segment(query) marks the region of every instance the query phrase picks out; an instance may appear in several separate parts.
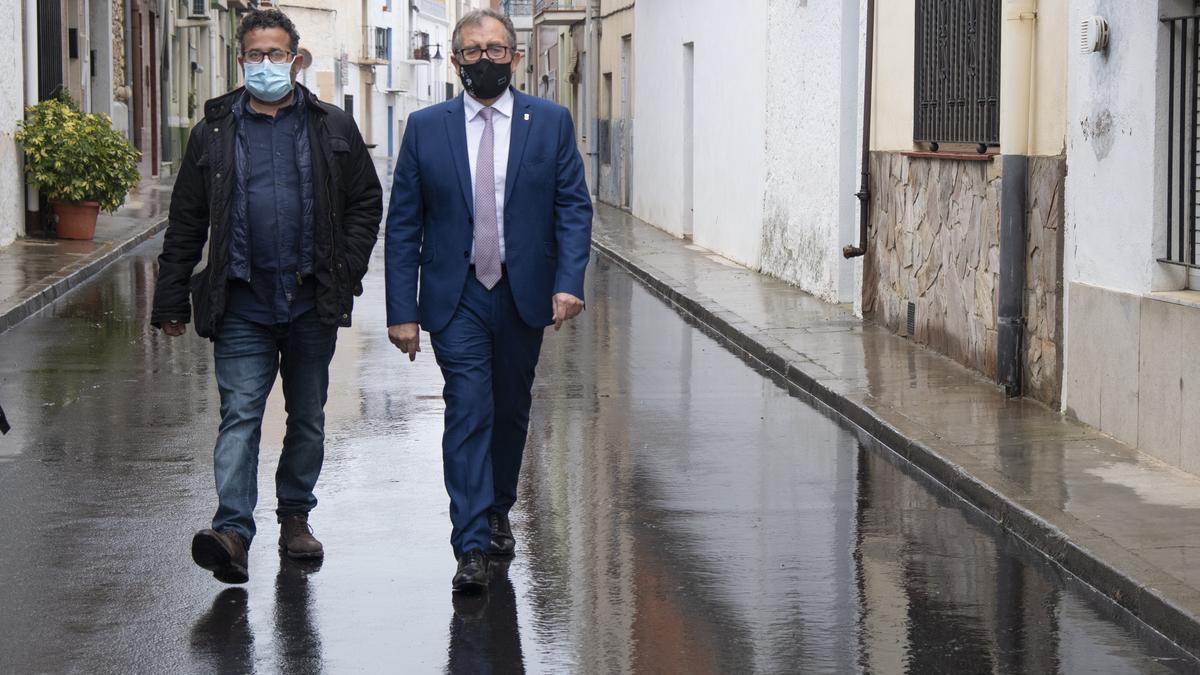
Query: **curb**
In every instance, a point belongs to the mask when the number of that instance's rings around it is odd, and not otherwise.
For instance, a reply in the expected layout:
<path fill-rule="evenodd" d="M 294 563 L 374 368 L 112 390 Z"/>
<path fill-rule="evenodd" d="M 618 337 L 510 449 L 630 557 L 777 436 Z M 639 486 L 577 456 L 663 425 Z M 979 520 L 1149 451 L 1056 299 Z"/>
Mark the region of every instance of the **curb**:
<path fill-rule="evenodd" d="M 89 258 L 77 268 L 66 270 L 50 277 L 53 281 L 35 294 L 20 301 L 0 314 L 0 335 L 101 272 L 125 254 L 165 229 L 168 219 L 165 214 L 160 219 L 154 220 L 150 226 L 120 242 L 116 242 L 101 254 Z"/>
<path fill-rule="evenodd" d="M 1200 619 L 1159 593 L 1075 542 L 1059 528 L 981 480 L 925 444 L 910 439 L 868 407 L 851 400 L 826 387 L 765 342 L 763 334 L 710 299 L 697 294 L 689 295 L 686 286 L 649 266 L 641 264 L 595 238 L 591 244 L 597 253 L 626 271 L 652 291 L 711 330 L 720 339 L 741 350 L 780 377 L 873 438 L 877 442 L 939 483 L 942 487 L 988 517 L 1003 530 L 1013 534 L 1095 590 L 1191 654 L 1200 656 Z"/>

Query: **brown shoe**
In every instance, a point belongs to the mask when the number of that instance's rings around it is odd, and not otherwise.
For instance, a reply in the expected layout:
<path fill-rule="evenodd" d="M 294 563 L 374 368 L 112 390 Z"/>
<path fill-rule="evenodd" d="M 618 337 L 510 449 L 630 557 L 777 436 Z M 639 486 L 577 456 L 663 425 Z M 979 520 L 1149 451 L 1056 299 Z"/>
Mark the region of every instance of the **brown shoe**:
<path fill-rule="evenodd" d="M 230 531 L 217 531 L 210 529 L 204 529 L 195 534 L 192 541 L 192 556 L 195 563 L 201 567 L 212 572 L 217 580 L 230 584 L 240 584 L 248 581 L 248 561 L 245 543 L 237 533 Z"/>
<path fill-rule="evenodd" d="M 306 514 L 289 514 L 278 517 L 281 528 L 279 544 L 280 548 L 288 557 L 299 559 L 323 558 L 323 546 L 314 536 Z"/>

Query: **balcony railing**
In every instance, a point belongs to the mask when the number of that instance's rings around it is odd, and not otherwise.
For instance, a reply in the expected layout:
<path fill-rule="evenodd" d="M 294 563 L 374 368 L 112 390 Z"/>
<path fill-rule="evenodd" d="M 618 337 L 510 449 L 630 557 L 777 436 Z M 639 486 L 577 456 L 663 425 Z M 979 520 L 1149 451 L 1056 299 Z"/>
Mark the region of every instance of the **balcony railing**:
<path fill-rule="evenodd" d="M 389 60 L 390 29 L 379 27 L 363 26 L 363 49 L 362 58 L 365 63 L 386 64 Z"/>
<path fill-rule="evenodd" d="M 533 13 L 534 0 L 505 0 L 503 4 L 503 9 L 506 16 L 531 16 Z"/>
<path fill-rule="evenodd" d="M 537 14 L 547 11 L 556 11 L 583 10 L 587 8 L 588 0 L 535 0 L 534 5 L 534 13 Z"/>
<path fill-rule="evenodd" d="M 412 59 L 418 61 L 430 61 L 433 54 L 433 49 L 430 43 L 430 35 L 424 32 L 414 32 L 412 38 L 411 47 Z"/>

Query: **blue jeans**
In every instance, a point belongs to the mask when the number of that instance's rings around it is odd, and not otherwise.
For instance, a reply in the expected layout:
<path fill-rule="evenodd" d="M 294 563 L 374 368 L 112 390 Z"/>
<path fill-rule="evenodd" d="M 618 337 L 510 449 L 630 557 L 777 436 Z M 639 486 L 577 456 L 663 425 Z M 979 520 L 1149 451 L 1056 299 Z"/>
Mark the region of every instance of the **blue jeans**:
<path fill-rule="evenodd" d="M 278 514 L 307 514 L 317 503 L 313 491 L 322 467 L 324 452 L 324 408 L 327 398 L 329 367 L 335 348 L 337 327 L 321 324 L 314 309 L 286 324 L 262 325 L 227 314 L 215 338 L 214 351 L 215 370 L 221 401 L 221 422 L 214 452 L 214 469 L 219 505 L 211 526 L 216 530 L 233 530 L 250 543 L 255 533 L 254 511 L 258 496 L 257 474 L 261 426 L 268 396 L 279 373 L 282 379 L 287 417 L 283 448 L 276 475 Z"/>
<path fill-rule="evenodd" d="M 532 398 L 532 387 L 545 328 L 526 325 L 520 317 L 506 276 L 490 292 L 471 275 L 468 279 L 453 318 L 443 330 L 430 336 L 435 356 L 444 376 L 445 426 L 443 437 L 444 478 L 449 496 L 452 527 L 451 544 L 456 557 L 474 549 L 487 550 L 490 538 L 488 512 L 507 514 L 517 499 L 517 486 L 527 434 Z"/>

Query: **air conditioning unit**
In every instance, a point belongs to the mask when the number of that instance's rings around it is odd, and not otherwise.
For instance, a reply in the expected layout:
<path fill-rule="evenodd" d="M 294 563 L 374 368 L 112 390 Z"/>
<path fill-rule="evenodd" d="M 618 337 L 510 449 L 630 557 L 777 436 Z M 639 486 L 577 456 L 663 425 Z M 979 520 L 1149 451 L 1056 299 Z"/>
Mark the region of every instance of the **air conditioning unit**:
<path fill-rule="evenodd" d="M 189 19 L 210 19 L 210 0 L 188 0 L 188 5 L 189 9 L 188 14 Z"/>

